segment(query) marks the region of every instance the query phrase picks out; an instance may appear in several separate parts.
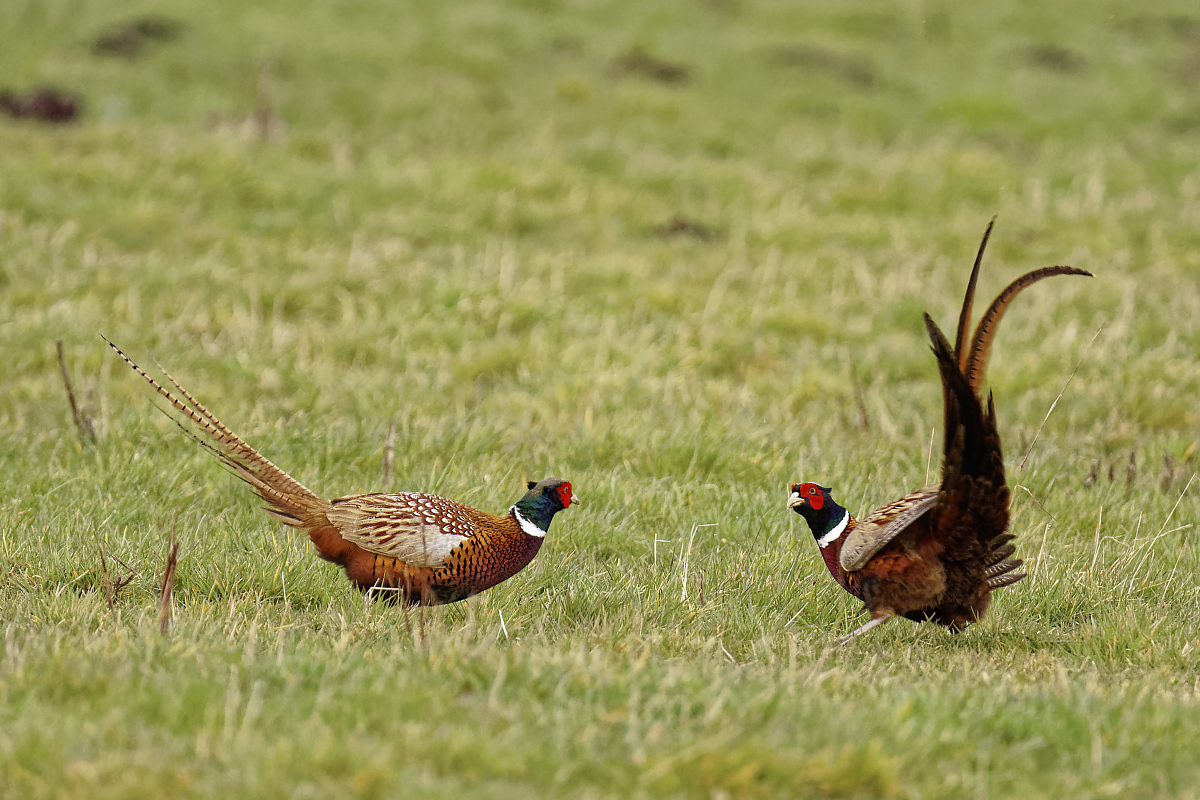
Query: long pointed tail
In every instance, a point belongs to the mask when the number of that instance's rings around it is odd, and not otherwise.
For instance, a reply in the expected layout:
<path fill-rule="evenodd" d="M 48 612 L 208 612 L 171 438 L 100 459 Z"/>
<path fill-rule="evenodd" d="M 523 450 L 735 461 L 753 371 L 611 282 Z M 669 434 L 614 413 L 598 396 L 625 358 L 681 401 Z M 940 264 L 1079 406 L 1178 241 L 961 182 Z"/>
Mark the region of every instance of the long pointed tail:
<path fill-rule="evenodd" d="M 950 527 L 969 530 L 979 537 L 984 582 L 988 591 L 1013 584 L 1026 576 L 1016 571 L 1023 561 L 1014 558 L 1013 535 L 1007 533 L 1009 496 L 993 400 L 989 394 L 985 407 L 980 392 L 998 323 L 1015 297 L 1025 288 L 1045 278 L 1057 275 L 1092 275 L 1088 271 L 1066 266 L 1051 266 L 1026 273 L 1009 284 L 990 305 L 978 323 L 968 347 L 966 339 L 981 262 L 993 226 L 989 222 L 976 257 L 959 318 L 954 348 L 927 313 L 925 321 L 942 380 L 945 416 L 945 434 L 943 471 L 938 510 L 959 523 Z"/>
<path fill-rule="evenodd" d="M 966 336 L 973 309 L 973 303 L 977 281 L 981 266 L 983 256 L 995 222 L 994 216 L 986 228 L 980 244 L 966 291 L 957 327 L 954 351 L 954 357 L 960 369 L 965 373 L 967 365 L 967 356 L 964 346 L 966 342 Z"/>
<path fill-rule="evenodd" d="M 248 484 L 268 505 L 263 509 L 272 517 L 292 527 L 304 527 L 329 507 L 329 503 L 308 489 L 264 457 L 221 422 L 164 370 L 163 374 L 179 394 L 174 394 L 151 376 L 113 343 L 105 338 L 110 347 L 166 401 L 174 412 L 168 414 L 188 435 L 217 458 Z"/>
<path fill-rule="evenodd" d="M 967 347 L 966 333 L 970 324 L 976 287 L 982 261 L 995 221 L 993 216 L 983 235 L 970 276 L 957 326 L 953 357 L 960 371 L 966 376 L 973 391 L 978 394 L 983 381 L 994 335 L 999 322 L 1010 304 L 1020 292 L 1029 286 L 1045 278 L 1057 275 L 1081 275 L 1092 277 L 1092 272 L 1068 266 L 1050 266 L 1028 272 L 1015 280 L 998 295 L 981 318 Z"/>
<path fill-rule="evenodd" d="M 926 313 L 925 321 L 931 342 L 931 347 L 937 359 L 943 388 L 945 436 L 944 440 L 943 493 L 951 487 L 947 484 L 962 477 L 983 478 L 996 485 L 1004 486 L 1004 470 L 999 437 L 996 429 L 994 407 L 990 400 L 986 412 L 979 397 L 958 367 L 957 361 L 946 337 L 930 316 Z"/>
<path fill-rule="evenodd" d="M 942 380 L 945 415 L 944 455 L 938 501 L 933 510 L 933 515 L 948 552 L 981 570 L 985 593 L 1005 583 L 988 581 L 993 577 L 999 581 L 1021 562 L 1006 562 L 1014 548 L 998 549 L 991 544 L 1006 531 L 1009 523 L 1009 490 L 1007 485 L 1000 437 L 997 429 L 994 405 L 990 397 L 985 407 L 961 370 L 947 338 L 927 314 L 925 320 Z M 985 603 L 972 611 L 977 616 L 986 607 Z"/>
<path fill-rule="evenodd" d="M 1092 277 L 1092 272 L 1068 266 L 1055 265 L 1046 267 L 1028 272 L 1015 280 L 999 294 L 981 318 L 972 338 L 970 350 L 966 355 L 964 372 L 973 390 L 978 393 L 984 378 L 992 344 L 998 324 L 1010 304 L 1020 292 L 1029 286 L 1048 277 L 1059 275 L 1080 275 Z M 974 284 L 974 274 L 968 291 L 972 291 Z M 960 318 L 960 330 L 964 323 Z M 960 365 L 964 363 L 960 353 Z"/>

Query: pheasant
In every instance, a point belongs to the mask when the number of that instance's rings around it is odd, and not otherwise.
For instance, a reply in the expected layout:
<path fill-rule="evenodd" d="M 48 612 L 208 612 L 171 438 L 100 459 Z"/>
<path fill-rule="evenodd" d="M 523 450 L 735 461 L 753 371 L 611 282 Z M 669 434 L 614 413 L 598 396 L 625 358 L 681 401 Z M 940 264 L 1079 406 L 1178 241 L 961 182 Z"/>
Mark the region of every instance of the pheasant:
<path fill-rule="evenodd" d="M 455 602 L 477 594 L 509 578 L 528 565 L 540 549 L 555 514 L 578 501 L 570 483 L 554 477 L 528 483 L 528 492 L 503 515 L 494 515 L 439 496 L 418 492 L 361 494 L 326 501 L 270 462 L 222 423 L 164 370 L 178 397 L 151 376 L 111 342 L 107 342 L 120 357 L 167 401 L 177 415 L 170 415 L 182 429 L 241 478 L 267 503 L 263 510 L 280 523 L 306 531 L 321 557 L 342 567 L 350 581 L 362 591 L 392 590 L 383 596 L 411 605 L 435 605 Z"/>
<path fill-rule="evenodd" d="M 953 348 L 928 313 L 924 317 L 943 385 L 945 432 L 941 482 L 922 488 L 879 509 L 860 522 L 832 498 L 832 489 L 808 482 L 791 485 L 787 506 L 806 519 L 828 570 L 841 588 L 863 601 L 872 619 L 842 640 L 851 639 L 897 615 L 916 621 L 929 620 L 958 632 L 984 616 L 994 590 L 1022 580 L 1009 527 L 1009 496 L 993 399 L 989 392 L 985 413 L 979 394 L 997 325 L 1011 302 L 1023 289 L 1049 276 L 1092 274 L 1074 267 L 1052 266 L 1034 270 L 1015 280 L 995 299 L 982 318 L 968 344 L 966 338 L 981 261 L 993 226 L 987 225 L 968 284 Z"/>

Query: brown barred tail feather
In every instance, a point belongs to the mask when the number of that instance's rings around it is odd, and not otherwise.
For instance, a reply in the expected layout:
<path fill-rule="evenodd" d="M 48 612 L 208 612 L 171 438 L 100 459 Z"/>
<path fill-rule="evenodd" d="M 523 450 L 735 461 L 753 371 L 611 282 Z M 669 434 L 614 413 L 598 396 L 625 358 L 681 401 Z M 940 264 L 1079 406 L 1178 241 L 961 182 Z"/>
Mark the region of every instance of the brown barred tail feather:
<path fill-rule="evenodd" d="M 954 354 L 955 359 L 961 371 L 965 373 L 967 365 L 966 361 L 967 355 L 964 347 L 966 336 L 973 310 L 973 301 L 978 277 L 981 267 L 982 259 L 994 225 L 995 217 L 993 217 L 986 229 L 980 244 L 966 291 L 957 327 Z"/>
<path fill-rule="evenodd" d="M 999 450 L 999 441 L 982 408 L 978 396 L 972 389 L 959 369 L 947 338 L 927 313 L 925 321 L 931 342 L 931 347 L 937 359 L 943 387 L 945 437 L 944 442 L 943 483 L 941 490 L 944 495 L 955 490 L 946 480 L 956 482 L 964 476 L 983 477 L 995 484 L 1004 480 L 1002 463 L 991 455 Z"/>
<path fill-rule="evenodd" d="M 1081 275 L 1092 277 L 1092 273 L 1078 268 L 1056 265 L 1034 270 L 1023 275 L 1012 282 L 999 294 L 981 318 L 975 330 L 968 353 L 960 354 L 960 365 L 973 390 L 978 393 L 983 381 L 992 343 L 998 323 L 1013 300 L 1022 290 L 1039 281 L 1052 276 L 1061 275 Z M 960 328 L 965 324 L 960 318 Z M 961 360 L 965 354 L 965 362 Z"/>
<path fill-rule="evenodd" d="M 163 369 L 163 375 L 179 394 L 182 400 L 150 375 L 114 344 L 105 338 L 110 347 L 170 405 L 172 411 L 163 410 L 188 435 L 217 458 L 250 486 L 269 505 L 263 509 L 272 517 L 292 527 L 306 527 L 315 515 L 322 514 L 330 504 L 308 489 L 259 453 L 228 428 Z"/>
<path fill-rule="evenodd" d="M 1011 573 L 1009 574 L 1003 574 L 988 578 L 987 582 L 990 589 L 997 589 L 1012 585 L 1027 577 L 1026 573 Z M 1019 565 L 1020 562 L 1013 566 Z"/>
<path fill-rule="evenodd" d="M 1023 560 L 1010 558 L 1015 552 L 1015 546 L 1011 544 L 1014 534 L 1006 533 L 994 538 L 990 543 L 991 550 L 984 576 L 990 589 L 994 589 L 1013 584 L 1026 577 L 1026 573 L 1012 573 L 1023 564 Z"/>

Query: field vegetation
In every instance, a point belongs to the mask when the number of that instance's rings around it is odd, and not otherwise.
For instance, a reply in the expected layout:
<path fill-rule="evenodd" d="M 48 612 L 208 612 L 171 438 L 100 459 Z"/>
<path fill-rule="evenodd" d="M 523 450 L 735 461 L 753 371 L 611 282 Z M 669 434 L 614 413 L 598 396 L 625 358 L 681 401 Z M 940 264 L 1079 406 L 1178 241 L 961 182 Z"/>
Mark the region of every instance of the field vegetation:
<path fill-rule="evenodd" d="M 1200 14 L 1194 3 L 688 0 L 662 2 L 277 0 L 8 0 L 0 4 L 0 84 L 76 91 L 83 106 L 77 123 L 0 122 L 0 798 L 291 797 L 608 797 L 1193 798 L 1200 796 L 1200 413 Z M 986 621 L 958 634 L 897 621 L 839 649 L 834 640 L 866 620 L 857 603 L 829 580 L 805 524 L 783 507 L 789 482 L 820 481 L 857 515 L 923 484 L 938 468 L 942 398 L 920 313 L 952 327 L 980 234 L 998 216 L 979 290 L 988 299 L 1023 270 L 1064 262 L 1097 274 L 1038 284 L 1016 303 L 1001 327 L 990 373 L 1013 486 L 1013 525 L 1031 577 L 999 594 Z M 418 612 L 369 603 L 156 410 L 148 391 L 96 334 L 163 366 L 268 457 L 325 497 L 377 490 L 427 490 L 495 511 L 519 498 L 523 481 L 553 474 L 572 481 L 584 504 L 560 515 L 532 566 L 467 603 Z M 172 535 L 180 546 L 168 634 L 159 633 L 159 583 Z M 93 44 L 152 13 L 163 32 L 133 46 Z M 71 418 L 55 341 L 73 381 L 81 425 Z"/>

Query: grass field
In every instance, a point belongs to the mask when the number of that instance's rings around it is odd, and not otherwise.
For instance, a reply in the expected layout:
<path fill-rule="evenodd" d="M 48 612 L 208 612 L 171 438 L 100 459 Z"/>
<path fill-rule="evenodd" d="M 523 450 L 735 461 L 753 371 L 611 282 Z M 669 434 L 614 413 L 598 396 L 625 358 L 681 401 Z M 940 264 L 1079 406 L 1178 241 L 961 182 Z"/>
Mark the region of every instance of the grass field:
<path fill-rule="evenodd" d="M 988 3 L 757 0 L 404 2 L 10 0 L 0 4 L 0 85 L 61 85 L 84 97 L 82 120 L 66 127 L 0 120 L 0 798 L 291 797 L 903 797 L 1200 798 L 1200 552 L 1196 538 L 1200 461 L 1200 13 L 1193 2 Z M 783 507 L 790 481 L 821 481 L 857 515 L 922 484 L 937 468 L 941 395 L 920 312 L 952 327 L 980 233 L 999 215 L 979 293 L 989 298 L 1024 269 L 1064 262 L 1093 271 L 1096 279 L 1057 278 L 1023 295 L 1002 324 L 990 373 L 1014 488 L 1013 523 L 1031 578 L 1000 594 L 986 620 L 959 635 L 897 621 L 839 649 L 833 642 L 866 618 L 825 573 L 806 525 Z M 244 487 L 176 431 L 96 333 L 163 365 L 267 456 L 326 497 L 372 490 L 426 490 L 498 511 L 518 498 L 525 479 L 569 478 L 585 504 L 560 515 L 535 563 L 511 580 L 465 603 L 414 613 L 367 603 L 301 539 L 266 517 Z M 151 11 L 185 23 L 180 36 L 127 57 L 93 53 L 90 41 L 114 25 Z M 158 633 L 158 582 L 172 530 L 181 544 L 172 629 Z M 99 443 L 86 443 L 70 417 L 55 350 L 58 338 Z M 396 424 L 394 473 L 383 479 L 384 439 Z M 132 580 L 107 604 L 105 575 Z"/>

